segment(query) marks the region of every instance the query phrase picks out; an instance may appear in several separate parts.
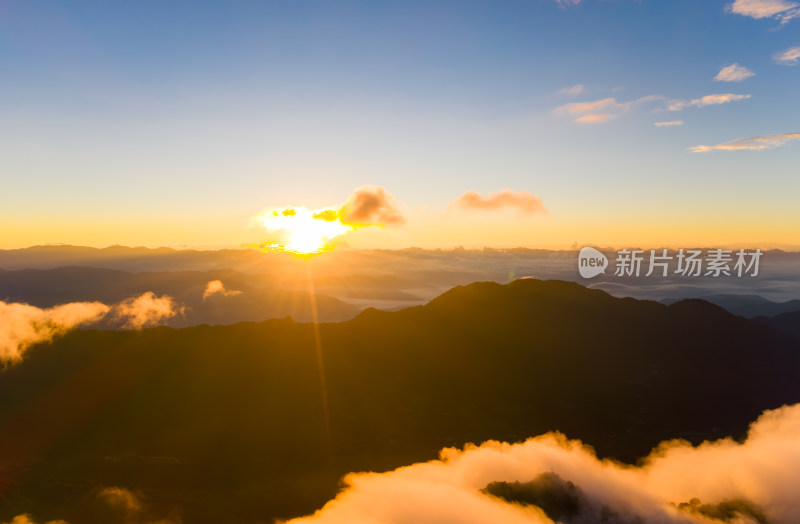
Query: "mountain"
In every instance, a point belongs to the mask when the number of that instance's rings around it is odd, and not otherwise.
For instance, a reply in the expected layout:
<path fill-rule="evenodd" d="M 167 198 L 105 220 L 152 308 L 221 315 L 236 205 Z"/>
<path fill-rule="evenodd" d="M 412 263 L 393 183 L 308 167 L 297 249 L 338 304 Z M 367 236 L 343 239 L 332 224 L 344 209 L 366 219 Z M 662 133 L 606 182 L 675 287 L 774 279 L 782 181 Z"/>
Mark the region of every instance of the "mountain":
<path fill-rule="evenodd" d="M 796 337 L 800 338 L 800 311 L 789 312 L 771 317 L 756 317 L 754 321 L 794 335 Z"/>
<path fill-rule="evenodd" d="M 495 439 L 514 442 L 555 429 L 594 445 L 600 455 L 633 462 L 666 438 L 684 438 L 694 442 L 731 435 L 739 438 L 762 410 L 800 401 L 800 342 L 789 334 L 734 315 L 706 301 L 689 300 L 670 305 L 618 298 L 568 282 L 525 279 L 502 285 L 485 282 L 456 287 L 427 304 L 394 312 L 367 309 L 349 321 L 315 326 L 284 319 L 231 325 L 133 331 L 74 331 L 50 344 L 33 347 L 24 361 L 0 373 L 0 461 L 6 481 L 0 506 L 0 521 L 36 508 L 39 520 L 62 518 L 70 522 L 98 522 L 86 495 L 104 486 L 124 486 L 140 494 L 163 513 L 178 508 L 186 522 L 257 522 L 309 513 L 334 495 L 339 477 L 348 471 L 382 470 L 434 458 L 441 447 Z M 319 373 L 318 352 L 323 356 L 324 383 Z"/>
<path fill-rule="evenodd" d="M 694 297 L 717 305 L 724 308 L 734 314 L 748 318 L 752 318 L 760 316 L 770 317 L 785 313 L 800 311 L 800 300 L 791 300 L 783 302 L 774 302 L 757 295 L 719 294 L 711 294 Z M 682 299 L 669 298 L 659 301 L 668 305 L 674 303 Z"/>
<path fill-rule="evenodd" d="M 202 324 L 229 324 L 242 321 L 258 321 L 289 316 L 300 321 L 313 320 L 310 297 L 307 291 L 253 285 L 254 278 L 232 270 L 156 272 L 133 273 L 99 268 L 75 267 L 64 267 L 47 270 L 31 269 L 11 271 L 0 271 L 0 299 L 9 302 L 21 302 L 44 308 L 75 301 L 100 301 L 110 305 L 147 292 L 174 297 L 177 303 L 185 306 L 184 313 L 168 319 L 166 323 L 174 328 Z M 335 298 L 323 295 L 314 295 L 319 320 L 325 322 L 341 321 L 354 317 L 361 309 Z M 227 290 L 237 293 L 228 295 L 220 293 L 204 297 L 204 291 L 209 281 L 219 280 Z"/>

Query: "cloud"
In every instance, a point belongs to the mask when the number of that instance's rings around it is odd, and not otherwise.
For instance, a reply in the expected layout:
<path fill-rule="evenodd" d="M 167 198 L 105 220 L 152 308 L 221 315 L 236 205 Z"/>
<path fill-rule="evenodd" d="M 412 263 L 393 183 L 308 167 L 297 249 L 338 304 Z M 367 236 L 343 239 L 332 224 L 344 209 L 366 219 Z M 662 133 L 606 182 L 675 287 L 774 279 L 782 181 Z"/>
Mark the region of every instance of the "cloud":
<path fill-rule="evenodd" d="M 602 123 L 612 119 L 616 118 L 616 116 L 612 114 L 604 113 L 595 113 L 581 116 L 574 119 L 575 122 L 582 123 L 588 123 L 592 124 L 597 123 Z"/>
<path fill-rule="evenodd" d="M 468 191 L 451 202 L 450 206 L 468 211 L 498 211 L 513 210 L 519 215 L 530 215 L 548 212 L 544 206 L 540 197 L 536 195 L 526 192 L 519 192 L 508 189 L 502 191 L 497 193 L 491 193 L 484 197 L 474 191 Z"/>
<path fill-rule="evenodd" d="M 575 6 L 580 4 L 582 0 L 555 0 L 557 4 L 561 7 Z"/>
<path fill-rule="evenodd" d="M 205 300 L 209 297 L 215 294 L 220 294 L 223 296 L 233 296 L 241 294 L 243 292 L 236 290 L 229 290 L 224 287 L 223 283 L 219 280 L 213 280 L 208 282 L 204 291 L 203 296 L 203 300 Z"/>
<path fill-rule="evenodd" d="M 339 216 L 343 224 L 356 226 L 356 227 L 373 225 L 382 226 L 398 226 L 405 223 L 405 219 L 398 207 L 393 196 L 380 186 L 364 185 L 354 191 L 340 209 Z"/>
<path fill-rule="evenodd" d="M 718 105 L 726 103 L 748 99 L 752 96 L 749 94 L 744 95 L 728 93 L 726 94 L 717 94 L 707 95 L 697 99 L 693 99 L 690 101 L 680 101 L 680 100 L 671 102 L 668 108 L 671 111 L 679 111 L 689 107 L 703 107 L 711 105 Z"/>
<path fill-rule="evenodd" d="M 593 101 L 570 103 L 559 106 L 554 109 L 553 113 L 559 116 L 573 117 L 574 121 L 580 123 L 598 123 L 610 120 L 628 111 L 637 106 L 656 101 L 664 100 L 664 97 L 659 95 L 649 95 L 627 102 L 618 102 L 616 98 L 610 97 Z"/>
<path fill-rule="evenodd" d="M 793 524 L 800 511 L 796 488 L 800 481 L 800 404 L 765 412 L 751 427 L 743 444 L 729 438 L 694 446 L 684 441 L 663 442 L 638 468 L 598 459 L 591 448 L 557 433 L 550 433 L 515 444 L 490 441 L 479 446 L 469 445 L 462 450 L 448 448 L 441 451 L 439 460 L 415 464 L 384 473 L 353 473 L 344 478 L 345 489 L 313 515 L 288 521 L 292 524 L 343 524 L 347 523 L 382 524 L 405 522 L 480 524 L 491 522 L 510 524 L 552 524 L 554 520 L 569 524 L 601 521 L 592 517 L 592 506 L 613 523 L 649 522 L 667 524 L 707 524 L 716 523 L 757 524 L 755 517 L 762 513 L 773 524 Z M 518 490 L 531 481 L 538 484 L 541 496 L 528 498 L 527 503 L 510 503 L 507 498 L 488 494 L 502 492 L 495 483 L 507 483 Z M 574 514 L 557 518 L 550 504 L 550 518 L 545 512 L 548 491 L 557 500 L 556 509 L 569 507 L 562 495 L 569 494 L 590 504 L 571 508 Z M 531 504 L 535 499 L 542 507 Z"/>
<path fill-rule="evenodd" d="M 800 139 L 800 133 L 783 133 L 763 136 L 738 139 L 733 141 L 712 146 L 703 145 L 691 147 L 689 150 L 693 152 L 707 152 L 715 150 L 733 151 L 738 150 L 748 150 L 757 151 L 771 149 L 781 146 L 791 141 Z"/>
<path fill-rule="evenodd" d="M 729 82 L 738 82 L 756 75 L 752 71 L 743 66 L 740 66 L 737 62 L 730 65 L 723 67 L 714 78 L 713 80 Z"/>
<path fill-rule="evenodd" d="M 735 0 L 734 2 L 725 7 L 726 11 L 756 19 L 771 18 L 779 20 L 782 24 L 800 15 L 800 4 L 786 0 Z"/>
<path fill-rule="evenodd" d="M 576 84 L 576 85 L 564 88 L 559 91 L 559 93 L 572 97 L 577 96 L 584 91 L 584 85 L 580 84 Z"/>
<path fill-rule="evenodd" d="M 680 126 L 684 124 L 684 122 L 680 120 L 674 120 L 672 121 L 668 121 L 656 122 L 655 121 L 654 126 L 659 127 L 669 127 Z"/>
<path fill-rule="evenodd" d="M 784 65 L 796 65 L 800 59 L 800 46 L 796 47 L 793 47 L 786 50 L 775 55 L 774 58 L 775 62 Z"/>
<path fill-rule="evenodd" d="M 184 313 L 185 307 L 177 305 L 173 298 L 166 295 L 158 297 L 152 292 L 147 292 L 137 297 L 132 297 L 117 304 L 113 307 L 112 315 L 123 322 L 122 329 L 140 329 L 157 324 L 162 321 Z"/>
<path fill-rule="evenodd" d="M 0 301 L 0 362 L 17 362 L 21 360 L 24 353 L 33 344 L 50 341 L 55 337 L 82 325 L 98 321 L 108 313 L 111 308 L 99 302 L 76 302 L 43 309 L 26 304 L 18 303 L 8 303 Z"/>

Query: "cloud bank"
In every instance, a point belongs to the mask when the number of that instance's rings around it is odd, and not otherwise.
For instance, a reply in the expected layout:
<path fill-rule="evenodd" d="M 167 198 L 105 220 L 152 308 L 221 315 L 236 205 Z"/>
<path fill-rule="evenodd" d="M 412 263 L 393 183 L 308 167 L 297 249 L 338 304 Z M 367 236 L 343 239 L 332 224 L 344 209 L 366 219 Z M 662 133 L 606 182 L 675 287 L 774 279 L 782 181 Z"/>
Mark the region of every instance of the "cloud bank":
<path fill-rule="evenodd" d="M 202 299 L 205 300 L 211 296 L 217 294 L 224 296 L 233 296 L 241 294 L 243 292 L 236 290 L 230 290 L 226 289 L 223 283 L 219 280 L 213 280 L 208 282 L 204 291 Z"/>
<path fill-rule="evenodd" d="M 781 146 L 791 141 L 800 139 L 800 133 L 783 133 L 763 136 L 759 137 L 751 137 L 739 139 L 729 142 L 711 146 L 705 145 L 694 146 L 688 149 L 692 152 L 708 152 L 716 150 L 730 151 L 741 150 L 748 150 L 757 151 L 771 149 Z"/>
<path fill-rule="evenodd" d="M 752 71 L 747 68 L 736 63 L 723 67 L 715 77 L 714 80 L 718 81 L 733 82 L 741 81 L 756 75 Z"/>
<path fill-rule="evenodd" d="M 468 191 L 451 202 L 451 207 L 467 211 L 503 211 L 510 210 L 514 211 L 519 215 L 530 215 L 544 213 L 548 212 L 539 196 L 526 192 L 513 191 L 509 189 L 505 189 L 497 193 L 490 193 L 485 197 L 474 191 Z"/>
<path fill-rule="evenodd" d="M 416 464 L 384 473 L 353 473 L 344 478 L 345 490 L 313 515 L 288 521 L 292 524 L 394 524 L 400 522 L 479 524 L 502 522 L 506 524 L 551 524 L 555 521 L 536 505 L 511 503 L 507 499 L 489 494 L 497 489 L 485 489 L 493 483 L 525 483 L 550 475 L 572 483 L 573 491 L 581 494 L 593 506 L 611 523 L 707 524 L 714 523 L 756 524 L 761 514 L 772 524 L 789 524 L 795 522 L 800 510 L 796 489 L 800 482 L 800 404 L 765 412 L 750 428 L 746 442 L 740 443 L 728 438 L 694 447 L 684 441 L 663 442 L 639 468 L 598 459 L 591 448 L 557 433 L 551 433 L 516 444 L 487 442 L 479 446 L 469 445 L 463 450 L 451 448 L 442 450 L 439 460 Z M 581 511 L 557 519 L 565 524 L 599 522 L 592 515 Z"/>

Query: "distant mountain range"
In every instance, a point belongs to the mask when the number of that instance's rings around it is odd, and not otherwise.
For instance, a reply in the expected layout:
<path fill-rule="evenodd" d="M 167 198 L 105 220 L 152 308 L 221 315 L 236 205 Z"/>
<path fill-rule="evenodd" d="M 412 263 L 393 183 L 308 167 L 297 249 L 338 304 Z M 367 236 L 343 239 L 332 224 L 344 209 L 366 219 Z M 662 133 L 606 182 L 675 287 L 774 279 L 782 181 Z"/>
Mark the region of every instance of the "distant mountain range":
<path fill-rule="evenodd" d="M 724 308 L 733 314 L 749 318 L 760 317 L 771 317 L 782 314 L 800 311 L 800 300 L 791 300 L 783 302 L 776 302 L 768 300 L 758 295 L 711 294 L 713 295 L 702 295 L 691 297 L 712 303 Z M 669 305 L 683 299 L 668 298 L 659 302 Z"/>
<path fill-rule="evenodd" d="M 178 304 L 185 306 L 184 313 L 165 320 L 167 326 L 180 327 L 203 324 L 228 324 L 244 321 L 261 321 L 272 318 L 283 318 L 289 316 L 298 321 L 309 321 L 313 319 L 312 302 L 307 291 L 253 285 L 253 278 L 232 270 L 156 272 L 132 273 L 106 269 L 79 267 L 64 267 L 50 270 L 31 269 L 12 271 L 0 270 L 0 300 L 25 303 L 44 308 L 75 301 L 99 301 L 110 305 L 147 292 L 174 297 Z M 315 295 L 315 304 L 320 322 L 342 321 L 354 317 L 362 309 L 329 296 Z M 227 291 L 235 294 L 216 293 L 203 298 L 207 284 L 218 279 Z M 111 323 L 107 327 L 116 327 Z"/>
<path fill-rule="evenodd" d="M 50 344 L 30 348 L 24 361 L 0 373 L 0 465 L 3 475 L 0 521 L 36 508 L 38 520 L 62 518 L 72 522 L 99 522 L 85 495 L 103 486 L 122 486 L 134 490 L 164 512 L 177 507 L 188 522 L 257 522 L 309 513 L 334 495 L 339 477 L 348 471 L 382 470 L 433 458 L 440 447 L 496 439 L 514 442 L 555 429 L 594 445 L 599 454 L 633 462 L 666 438 L 685 438 L 693 442 L 730 435 L 740 437 L 763 410 L 800 401 L 800 339 L 772 326 L 733 315 L 708 301 L 688 300 L 669 305 L 616 297 L 572 283 L 523 279 L 504 285 L 485 282 L 456 287 L 425 305 L 392 312 L 367 309 L 349 321 L 314 326 L 286 319 L 230 325 L 135 331 L 74 331 Z M 324 392 L 317 354 L 323 355 Z"/>

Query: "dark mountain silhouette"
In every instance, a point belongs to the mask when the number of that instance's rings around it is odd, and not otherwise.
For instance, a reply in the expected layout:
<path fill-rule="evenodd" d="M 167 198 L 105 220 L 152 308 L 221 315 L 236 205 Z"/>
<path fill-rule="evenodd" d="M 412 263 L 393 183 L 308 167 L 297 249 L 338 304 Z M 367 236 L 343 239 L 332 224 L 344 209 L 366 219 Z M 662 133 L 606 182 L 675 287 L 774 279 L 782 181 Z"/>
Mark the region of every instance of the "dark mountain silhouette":
<path fill-rule="evenodd" d="M 110 305 L 149 291 L 159 295 L 173 296 L 178 303 L 186 306 L 185 313 L 165 321 L 169 326 L 178 327 L 202 324 L 229 324 L 242 321 L 258 321 L 289 316 L 299 321 L 309 321 L 313 319 L 308 292 L 252 285 L 253 278 L 232 270 L 202 271 L 150 272 L 131 273 L 106 269 L 79 267 L 66 267 L 48 270 L 31 269 L 14 271 L 0 271 L 0 300 L 27 303 L 42 308 L 75 301 L 100 301 Z M 335 298 L 319 294 L 315 297 L 320 322 L 347 320 L 356 315 L 360 309 Z M 207 282 L 219 279 L 227 290 L 235 290 L 241 293 L 228 296 L 217 294 L 203 298 Z M 113 323 L 105 327 L 115 327 Z"/>
<path fill-rule="evenodd" d="M 752 318 L 760 316 L 768 317 L 772 317 L 780 314 L 800 311 L 800 300 L 791 300 L 783 302 L 774 302 L 757 295 L 715 294 L 710 295 L 701 295 L 694 298 L 700 299 L 717 305 L 724 308 L 734 314 L 748 318 Z M 660 302 L 669 305 L 682 299 L 671 298 L 660 300 Z"/>
<path fill-rule="evenodd" d="M 71 522 L 97 522 L 84 494 L 111 485 L 135 489 L 163 513 L 178 507 L 187 522 L 259 522 L 311 512 L 334 495 L 339 477 L 349 471 L 382 470 L 435 457 L 440 447 L 496 439 L 514 442 L 555 429 L 593 445 L 601 455 L 634 462 L 663 439 L 682 437 L 694 442 L 731 435 L 739 438 L 762 410 L 800 401 L 800 343 L 787 333 L 731 314 L 705 301 L 689 300 L 670 305 L 619 298 L 567 282 L 524 279 L 507 284 L 477 283 L 453 289 L 425 305 L 390 313 L 369 308 L 348 322 L 319 325 L 330 426 L 324 413 L 314 326 L 285 319 L 227 326 L 149 329 L 141 332 L 75 331 L 52 343 L 31 348 L 25 361 L 0 373 L 0 464 L 4 470 L 0 520 L 36 508 L 38 519 L 63 518 Z"/>
<path fill-rule="evenodd" d="M 774 317 L 756 317 L 753 321 L 770 326 L 776 329 L 784 331 L 800 338 L 800 311 L 781 314 Z"/>

